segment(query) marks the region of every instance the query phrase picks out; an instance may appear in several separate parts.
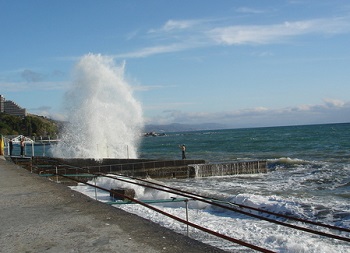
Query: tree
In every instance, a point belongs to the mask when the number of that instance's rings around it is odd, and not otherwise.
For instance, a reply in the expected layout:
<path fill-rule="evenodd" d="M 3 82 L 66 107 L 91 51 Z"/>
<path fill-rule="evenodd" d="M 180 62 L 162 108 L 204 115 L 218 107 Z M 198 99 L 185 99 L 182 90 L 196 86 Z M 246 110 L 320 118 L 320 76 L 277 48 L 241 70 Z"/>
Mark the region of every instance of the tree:
<path fill-rule="evenodd" d="M 34 115 L 29 115 L 25 117 L 14 116 L 3 113 L 0 113 L 0 134 L 7 135 L 18 135 L 20 134 L 28 136 L 46 136 L 50 135 L 53 136 L 57 135 L 58 131 L 58 122 L 40 116 Z"/>

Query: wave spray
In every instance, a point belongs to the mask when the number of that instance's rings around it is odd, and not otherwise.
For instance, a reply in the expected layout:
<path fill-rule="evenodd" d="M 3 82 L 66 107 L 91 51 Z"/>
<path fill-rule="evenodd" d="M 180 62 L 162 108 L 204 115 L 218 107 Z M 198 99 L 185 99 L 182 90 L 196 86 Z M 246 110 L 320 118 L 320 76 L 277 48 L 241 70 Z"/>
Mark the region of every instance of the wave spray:
<path fill-rule="evenodd" d="M 105 158 L 137 158 L 137 151 L 140 141 L 140 136 L 143 126 L 143 122 L 142 109 L 140 104 L 133 96 L 132 89 L 124 79 L 124 65 L 120 66 L 116 66 L 112 58 L 99 55 L 89 54 L 82 57 L 75 67 L 72 85 L 70 90 L 66 93 L 65 100 L 65 105 L 68 118 L 68 122 L 65 126 L 61 135 L 61 140 L 57 146 L 53 148 L 53 153 L 54 157 L 74 158 L 92 158 L 98 160 Z"/>

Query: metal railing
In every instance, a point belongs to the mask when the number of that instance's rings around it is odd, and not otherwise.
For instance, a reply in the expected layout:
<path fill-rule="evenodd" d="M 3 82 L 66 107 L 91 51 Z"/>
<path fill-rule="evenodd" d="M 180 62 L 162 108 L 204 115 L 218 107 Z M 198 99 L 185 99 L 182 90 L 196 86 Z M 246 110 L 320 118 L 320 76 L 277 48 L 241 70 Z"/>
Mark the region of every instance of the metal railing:
<path fill-rule="evenodd" d="M 40 166 L 35 169 L 42 174 L 46 171 L 50 170 L 53 176 L 64 178 L 93 187 L 94 187 L 96 200 L 98 200 L 97 193 L 97 189 L 111 193 L 111 189 L 107 189 L 99 186 L 96 183 L 96 177 L 103 177 L 153 189 L 178 195 L 184 197 L 183 201 L 188 205 L 188 201 L 198 201 L 222 208 L 234 212 L 240 213 L 254 218 L 301 231 L 325 237 L 347 242 L 350 242 L 350 236 L 342 236 L 338 234 L 343 233 L 350 233 L 350 229 L 345 228 L 299 218 L 288 215 L 281 214 L 262 209 L 257 208 L 222 200 L 200 195 L 174 188 L 147 180 L 113 173 L 107 174 L 100 172 L 88 172 L 88 168 L 82 168 L 69 165 L 48 165 L 50 166 L 40 168 Z M 187 226 L 187 235 L 188 233 L 188 227 L 192 227 L 207 233 L 237 244 L 262 252 L 274 252 L 272 251 L 252 244 L 214 231 L 189 221 L 188 218 L 188 211 L 186 207 L 186 220 L 168 213 L 145 202 L 119 193 L 113 192 L 129 202 L 138 204 L 178 221 L 181 222 Z M 282 218 L 288 221 L 293 221 L 302 222 L 302 223 L 329 229 L 336 233 L 330 233 L 307 227 L 297 225 L 290 222 L 287 222 L 276 219 L 272 219 L 271 216 L 278 218 Z M 86 175 L 87 171 L 94 179 L 94 184 L 78 179 L 80 174 L 77 174 L 73 177 L 67 174 L 71 169 Z M 262 214 L 268 215 L 269 217 L 263 216 Z"/>

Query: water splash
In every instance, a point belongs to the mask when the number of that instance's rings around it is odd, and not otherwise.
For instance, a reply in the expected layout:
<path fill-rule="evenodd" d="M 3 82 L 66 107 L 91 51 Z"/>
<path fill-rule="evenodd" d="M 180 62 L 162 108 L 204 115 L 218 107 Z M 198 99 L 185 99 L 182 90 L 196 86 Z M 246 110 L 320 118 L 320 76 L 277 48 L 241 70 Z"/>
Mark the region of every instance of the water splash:
<path fill-rule="evenodd" d="M 92 158 L 96 159 L 111 158 L 137 158 L 137 151 L 140 140 L 140 135 L 143 125 L 142 109 L 140 104 L 133 96 L 131 88 L 124 79 L 124 65 L 120 66 L 116 66 L 112 58 L 99 55 L 89 54 L 82 57 L 75 67 L 74 76 L 71 89 L 66 93 L 65 100 L 65 106 L 67 111 L 68 121 L 61 136 L 61 141 L 53 150 L 54 157 L 77 158 Z"/>

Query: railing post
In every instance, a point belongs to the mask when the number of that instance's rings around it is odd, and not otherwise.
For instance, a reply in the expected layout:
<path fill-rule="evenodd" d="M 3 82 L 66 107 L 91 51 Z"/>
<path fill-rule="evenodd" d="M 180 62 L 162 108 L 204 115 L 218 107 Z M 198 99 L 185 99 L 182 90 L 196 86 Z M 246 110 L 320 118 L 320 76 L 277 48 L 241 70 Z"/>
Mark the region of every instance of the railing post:
<path fill-rule="evenodd" d="M 95 190 L 95 198 L 97 201 L 97 194 L 96 181 L 96 177 L 94 177 L 94 181 L 95 187 L 94 186 Z"/>
<path fill-rule="evenodd" d="M 185 200 L 186 210 L 186 220 L 188 223 L 188 199 Z M 189 236 L 189 226 L 187 223 L 187 236 Z"/>
<path fill-rule="evenodd" d="M 55 166 L 56 172 L 56 183 L 58 183 L 58 168 L 59 167 Z"/>

